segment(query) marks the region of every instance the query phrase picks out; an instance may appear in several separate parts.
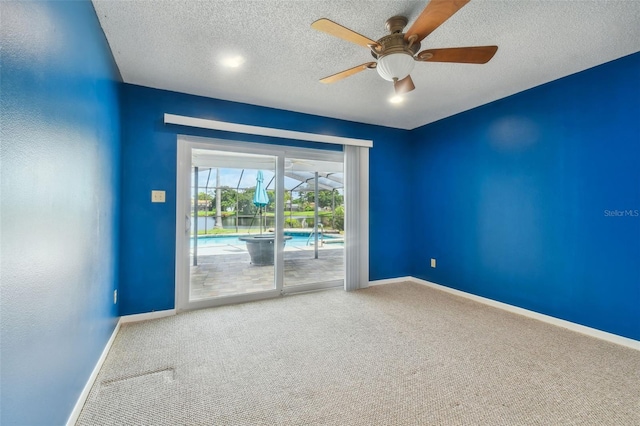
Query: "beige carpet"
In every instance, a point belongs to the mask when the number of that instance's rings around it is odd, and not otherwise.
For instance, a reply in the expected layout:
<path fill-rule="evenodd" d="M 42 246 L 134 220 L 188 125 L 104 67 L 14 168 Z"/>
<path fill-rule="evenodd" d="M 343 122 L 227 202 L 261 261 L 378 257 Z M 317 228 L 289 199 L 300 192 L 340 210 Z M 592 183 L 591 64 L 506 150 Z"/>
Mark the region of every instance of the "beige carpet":
<path fill-rule="evenodd" d="M 334 290 L 226 307 L 196 311 L 158 320 L 123 325 L 119 333 L 79 419 L 78 425 L 513 425 L 640 425 L 640 352 L 591 338 L 409 282 L 375 287 L 350 293 Z"/>

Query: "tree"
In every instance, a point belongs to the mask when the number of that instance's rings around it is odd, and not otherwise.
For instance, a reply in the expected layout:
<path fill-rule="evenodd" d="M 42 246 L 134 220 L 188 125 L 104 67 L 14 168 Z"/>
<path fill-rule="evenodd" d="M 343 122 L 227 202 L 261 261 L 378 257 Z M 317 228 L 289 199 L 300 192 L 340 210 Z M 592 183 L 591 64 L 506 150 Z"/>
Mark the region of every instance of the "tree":
<path fill-rule="evenodd" d="M 335 229 L 342 231 L 344 230 L 344 206 L 340 206 L 336 207 L 334 214 L 335 225 Z"/>
<path fill-rule="evenodd" d="M 319 208 L 332 207 L 335 205 L 336 207 L 344 203 L 344 197 L 338 191 L 334 191 L 323 189 L 318 191 Z M 309 208 L 310 203 L 315 203 L 315 194 L 312 190 L 307 192 L 302 192 L 297 200 L 298 204 L 303 206 L 303 210 L 307 210 L 304 207 L 305 205 Z"/>
<path fill-rule="evenodd" d="M 226 211 L 235 211 L 236 205 L 236 191 L 234 188 L 226 187 L 221 187 L 221 210 Z"/>
<path fill-rule="evenodd" d="M 253 203 L 253 197 L 256 189 L 251 188 L 246 190 L 238 192 L 238 213 L 246 215 L 255 214 L 256 208 Z"/>
<path fill-rule="evenodd" d="M 274 190 L 267 190 L 267 194 L 269 199 L 269 204 L 265 207 L 265 211 L 275 211 L 275 201 L 276 197 L 275 192 Z"/>
<path fill-rule="evenodd" d="M 204 192 L 199 192 L 198 195 L 198 200 L 205 200 L 209 202 L 206 205 L 206 210 L 213 210 L 213 206 L 214 204 L 213 202 L 214 198 L 210 193 Z"/>
<path fill-rule="evenodd" d="M 318 195 L 319 201 L 319 205 L 321 208 L 328 207 L 330 208 L 334 206 L 338 206 L 343 204 L 344 198 L 340 193 L 336 191 L 326 190 L 321 190 Z"/>

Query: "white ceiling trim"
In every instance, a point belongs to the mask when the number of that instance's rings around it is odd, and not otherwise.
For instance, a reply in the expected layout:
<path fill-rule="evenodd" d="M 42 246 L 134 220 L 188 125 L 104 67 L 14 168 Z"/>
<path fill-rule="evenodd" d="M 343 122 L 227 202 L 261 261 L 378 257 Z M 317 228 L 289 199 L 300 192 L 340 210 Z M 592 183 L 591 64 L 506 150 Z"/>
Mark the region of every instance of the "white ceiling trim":
<path fill-rule="evenodd" d="M 164 120 L 165 124 L 171 124 L 238 133 L 289 139 L 332 144 L 356 146 L 360 147 L 373 148 L 373 140 L 367 140 L 319 134 L 256 126 L 206 119 L 164 113 Z"/>

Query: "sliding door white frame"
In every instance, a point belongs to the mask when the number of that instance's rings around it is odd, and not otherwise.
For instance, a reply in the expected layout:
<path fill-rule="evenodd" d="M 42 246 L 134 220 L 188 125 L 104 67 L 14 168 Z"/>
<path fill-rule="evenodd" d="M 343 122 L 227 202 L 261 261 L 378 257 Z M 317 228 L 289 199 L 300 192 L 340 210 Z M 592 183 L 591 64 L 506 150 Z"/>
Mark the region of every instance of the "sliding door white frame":
<path fill-rule="evenodd" d="M 368 287 L 369 277 L 369 162 L 369 153 L 368 148 L 353 146 L 345 146 L 345 185 L 347 189 L 345 196 L 345 290 L 349 291 Z"/>
<path fill-rule="evenodd" d="M 178 311 L 271 298 L 283 293 L 284 267 L 284 218 L 281 214 L 276 216 L 275 288 L 268 291 L 194 301 L 189 302 L 189 248 L 191 161 L 193 149 L 204 149 L 276 156 L 276 188 L 284 188 L 284 177 L 285 157 L 302 158 L 329 161 L 343 161 L 345 165 L 345 242 L 345 290 L 353 290 L 368 286 L 368 148 L 359 146 L 344 146 L 344 152 L 320 150 L 214 139 L 179 135 L 177 147 L 176 237 L 176 247 L 175 306 Z M 276 211 L 284 211 L 284 190 L 276 190 Z M 304 287 L 290 291 L 304 291 Z"/>
<path fill-rule="evenodd" d="M 226 141 L 211 139 L 178 136 L 177 181 L 176 206 L 176 266 L 175 286 L 176 310 L 180 311 L 197 309 L 226 304 L 239 303 L 275 297 L 281 293 L 282 287 L 282 279 L 274 275 L 274 289 L 259 292 L 193 301 L 189 299 L 190 284 L 189 237 L 191 218 L 190 200 L 191 192 L 190 187 L 191 183 L 192 151 L 196 149 L 202 149 L 274 156 L 276 160 L 276 189 L 282 184 L 283 168 L 284 162 L 279 160 L 284 153 L 276 147 L 272 148 L 263 144 L 253 144 L 235 143 L 231 145 Z M 282 269 L 283 259 L 283 251 L 279 248 L 275 253 L 274 265 L 276 271 Z M 282 224 L 277 219 L 276 224 L 276 247 L 281 247 L 283 239 Z M 280 202 L 276 199 L 277 207 Z M 276 194 L 283 191 L 276 190 Z M 282 208 L 284 203 L 282 199 Z"/>

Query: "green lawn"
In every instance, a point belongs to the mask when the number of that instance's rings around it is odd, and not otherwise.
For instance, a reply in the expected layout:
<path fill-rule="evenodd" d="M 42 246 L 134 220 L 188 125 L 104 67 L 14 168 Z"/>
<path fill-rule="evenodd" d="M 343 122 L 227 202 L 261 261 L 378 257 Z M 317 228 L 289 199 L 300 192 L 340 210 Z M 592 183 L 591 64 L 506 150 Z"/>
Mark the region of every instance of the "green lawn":
<path fill-rule="evenodd" d="M 207 231 L 205 230 L 199 230 L 197 235 L 216 235 L 235 234 L 239 233 L 234 228 L 222 229 L 215 228 Z M 258 234 L 260 232 L 257 228 L 255 229 L 244 229 L 240 230 L 241 233 L 246 234 L 254 234 L 254 233 Z"/>
<path fill-rule="evenodd" d="M 295 211 L 290 213 L 289 211 L 285 211 L 284 213 L 285 217 L 289 217 L 290 215 L 293 217 L 306 217 L 313 218 L 314 216 L 314 212 L 312 211 Z M 329 211 L 319 211 L 318 213 L 320 217 L 331 216 L 333 212 Z M 271 212 L 267 212 L 266 211 L 265 216 L 273 217 L 275 213 Z"/>
<path fill-rule="evenodd" d="M 311 218 L 315 216 L 313 211 L 295 211 L 290 213 L 289 211 L 285 211 L 284 213 L 287 218 L 291 213 L 291 216 L 300 217 L 307 217 Z M 215 217 L 216 215 L 215 211 L 198 211 L 198 217 Z M 323 210 L 318 212 L 320 217 L 331 216 L 332 212 Z M 231 217 L 235 216 L 235 213 L 225 212 L 221 215 L 224 217 Z M 264 215 L 266 217 L 271 217 L 275 216 L 273 212 L 265 212 Z M 244 216 L 249 216 L 247 215 L 241 215 Z"/>

